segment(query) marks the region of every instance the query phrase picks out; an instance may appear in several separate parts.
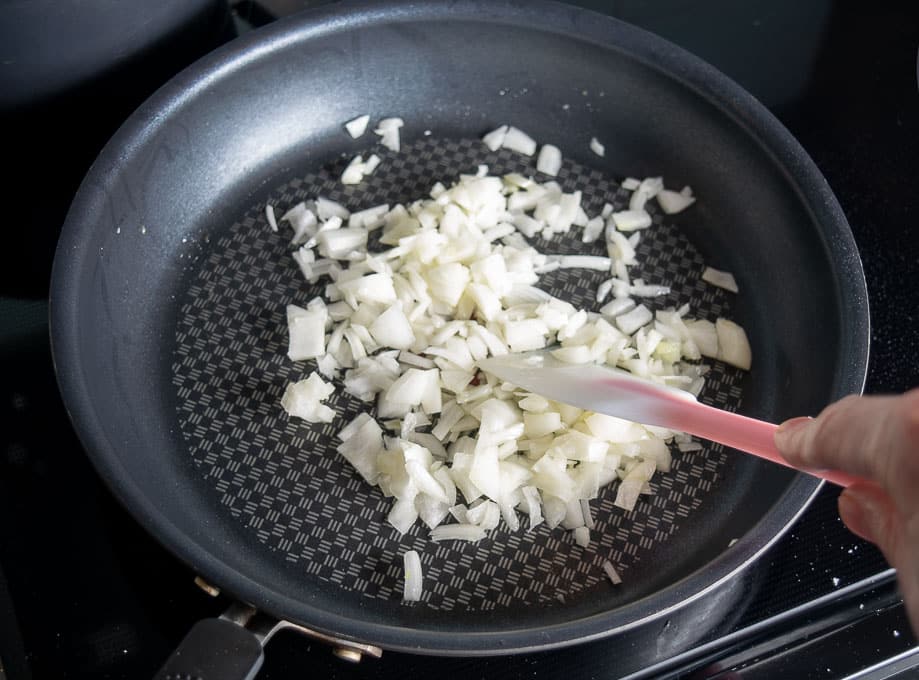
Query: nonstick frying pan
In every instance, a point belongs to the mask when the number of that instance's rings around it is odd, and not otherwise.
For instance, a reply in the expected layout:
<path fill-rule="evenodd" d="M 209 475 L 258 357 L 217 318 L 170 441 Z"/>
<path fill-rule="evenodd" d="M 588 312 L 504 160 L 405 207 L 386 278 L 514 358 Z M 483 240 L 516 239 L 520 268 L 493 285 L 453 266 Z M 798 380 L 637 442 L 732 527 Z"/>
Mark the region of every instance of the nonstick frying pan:
<path fill-rule="evenodd" d="M 61 390 L 77 431 L 100 473 L 123 504 L 163 544 L 210 582 L 264 613 L 340 639 L 417 653 L 479 655 L 550 648 L 618 633 L 708 600 L 770 545 L 804 509 L 818 487 L 813 479 L 713 446 L 677 457 L 673 472 L 656 479 L 656 492 L 630 514 L 614 509 L 609 492 L 596 505 L 598 528 L 590 548 L 581 550 L 563 532 L 498 530 L 480 544 L 432 544 L 420 526 L 401 538 L 384 523 L 389 503 L 334 454 L 334 434 L 361 406 L 339 389 L 331 402 L 343 418 L 322 427 L 287 419 L 278 404 L 285 385 L 314 369 L 287 361 L 284 306 L 316 295 L 300 278 L 284 233 L 274 234 L 263 219 L 266 201 L 282 209 L 319 193 L 354 208 L 420 199 L 434 182 L 488 164 L 492 172 L 535 172 L 533 160 L 505 150 L 493 153 L 478 141 L 484 132 L 508 122 L 566 153 L 559 183 L 582 188 L 588 213 L 628 200 L 619 183 L 626 176 L 663 175 L 668 186 L 691 184 L 700 201 L 680 216 L 655 215 L 639 249 L 646 281 L 671 283 L 673 294 L 650 303 L 658 308 L 689 301 L 699 317 L 730 316 L 747 328 L 755 361 L 748 375 L 715 362 L 703 400 L 771 421 L 818 411 L 831 400 L 862 389 L 868 351 L 868 312 L 861 266 L 849 228 L 826 182 L 788 132 L 754 99 L 711 67 L 661 39 L 612 19 L 558 4 L 465 2 L 347 4 L 302 14 L 235 40 L 174 78 L 128 120 L 99 156 L 74 200 L 57 249 L 50 296 L 53 349 Z M 374 144 L 373 134 L 352 141 L 341 123 L 362 114 L 404 117 L 403 150 L 393 154 Z M 427 580 L 422 603 L 401 604 L 401 554 L 410 548 L 420 551 Z M 541 284 L 556 295 L 587 306 L 597 282 L 588 276 L 554 273 Z M 383 155 L 382 167 L 357 187 L 343 187 L 337 178 L 350 156 L 372 150 Z M 735 272 L 741 291 L 737 297 L 699 282 L 705 264 Z M 548 252 L 584 252 L 574 235 L 537 246 Z M 616 564 L 625 582 L 614 589 L 599 568 L 605 558 Z M 594 135 L 607 145 L 602 159 L 588 150 Z"/>

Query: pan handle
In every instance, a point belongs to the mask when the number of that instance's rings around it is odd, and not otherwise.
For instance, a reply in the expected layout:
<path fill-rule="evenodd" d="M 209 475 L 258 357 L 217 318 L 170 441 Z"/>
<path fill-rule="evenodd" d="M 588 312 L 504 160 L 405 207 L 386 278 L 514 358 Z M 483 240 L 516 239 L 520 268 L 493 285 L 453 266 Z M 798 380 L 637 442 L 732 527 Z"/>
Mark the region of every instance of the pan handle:
<path fill-rule="evenodd" d="M 223 618 L 202 619 L 195 624 L 153 680 L 174 680 L 189 678 L 204 680 L 253 680 L 262 665 L 264 656 L 262 645 L 256 635 L 237 623 Z"/>
<path fill-rule="evenodd" d="M 264 647 L 278 632 L 289 630 L 329 645 L 333 654 L 344 661 L 356 663 L 365 657 L 380 658 L 382 650 L 376 646 L 336 637 L 284 620 L 279 620 L 242 603 L 234 603 L 220 618 L 202 620 L 195 624 L 153 680 L 184 680 L 189 677 L 198 680 L 253 680 L 261 667 Z"/>

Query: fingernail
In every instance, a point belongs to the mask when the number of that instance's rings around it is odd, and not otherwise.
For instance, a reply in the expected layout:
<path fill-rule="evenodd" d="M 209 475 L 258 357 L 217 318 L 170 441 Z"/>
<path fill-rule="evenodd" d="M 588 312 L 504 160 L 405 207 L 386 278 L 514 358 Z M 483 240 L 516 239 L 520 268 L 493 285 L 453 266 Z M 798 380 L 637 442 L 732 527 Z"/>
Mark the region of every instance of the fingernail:
<path fill-rule="evenodd" d="M 877 531 L 877 519 L 879 511 L 870 496 L 859 493 L 853 489 L 847 489 L 839 496 L 838 505 L 841 518 L 850 531 L 869 542 L 876 543 Z"/>
<path fill-rule="evenodd" d="M 787 441 L 789 437 L 800 431 L 813 422 L 813 418 L 806 416 L 789 419 L 780 424 L 775 433 L 776 444 L 780 446 Z"/>

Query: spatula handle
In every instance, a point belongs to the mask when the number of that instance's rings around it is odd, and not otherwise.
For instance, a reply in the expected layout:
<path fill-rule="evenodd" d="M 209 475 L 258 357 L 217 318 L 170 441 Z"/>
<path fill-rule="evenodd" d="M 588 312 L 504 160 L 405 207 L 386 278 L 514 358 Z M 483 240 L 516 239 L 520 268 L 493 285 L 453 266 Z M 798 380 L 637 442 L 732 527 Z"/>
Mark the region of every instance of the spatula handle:
<path fill-rule="evenodd" d="M 687 404 L 684 414 L 686 421 L 681 427 L 686 432 L 744 451 L 787 467 L 799 470 L 841 486 L 846 487 L 860 479 L 842 472 L 830 470 L 805 470 L 792 465 L 778 450 L 774 443 L 774 435 L 778 425 L 697 403 Z"/>

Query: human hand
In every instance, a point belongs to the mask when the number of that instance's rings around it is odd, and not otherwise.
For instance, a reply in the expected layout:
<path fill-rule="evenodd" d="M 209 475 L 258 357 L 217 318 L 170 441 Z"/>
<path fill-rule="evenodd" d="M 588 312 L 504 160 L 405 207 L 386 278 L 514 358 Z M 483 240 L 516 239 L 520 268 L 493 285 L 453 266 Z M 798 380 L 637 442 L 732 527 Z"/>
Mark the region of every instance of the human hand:
<path fill-rule="evenodd" d="M 838 500 L 840 517 L 852 532 L 878 546 L 889 563 L 897 569 L 900 587 L 914 631 L 919 635 L 919 388 L 898 396 L 849 396 L 829 406 L 815 418 L 796 418 L 782 423 L 775 435 L 776 446 L 794 465 L 809 469 L 835 469 L 864 478 L 843 491 Z"/>

